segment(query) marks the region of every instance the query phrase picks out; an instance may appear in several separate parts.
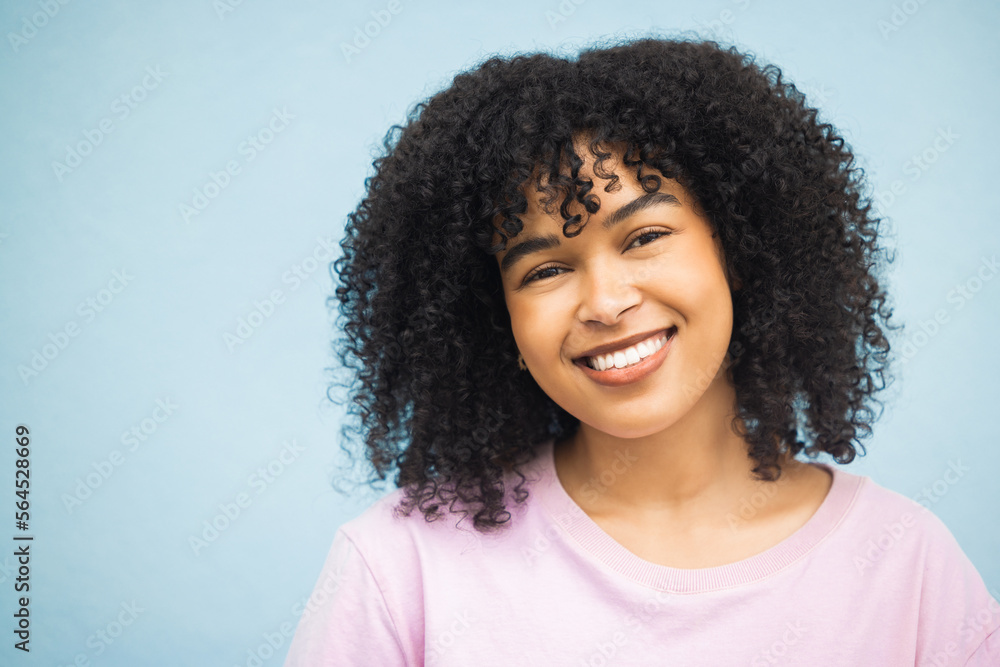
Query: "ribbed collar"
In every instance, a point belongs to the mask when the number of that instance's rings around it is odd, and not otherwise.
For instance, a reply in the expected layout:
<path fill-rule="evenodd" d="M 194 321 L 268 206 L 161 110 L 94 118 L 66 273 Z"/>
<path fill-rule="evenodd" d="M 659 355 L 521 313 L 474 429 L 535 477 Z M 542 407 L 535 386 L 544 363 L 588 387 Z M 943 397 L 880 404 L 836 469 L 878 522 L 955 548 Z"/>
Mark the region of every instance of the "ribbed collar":
<path fill-rule="evenodd" d="M 677 593 L 703 593 L 748 584 L 770 576 L 802 558 L 827 537 L 841 522 L 855 501 L 861 488 L 868 478 L 845 472 L 826 464 L 811 463 L 831 471 L 832 484 L 824 501 L 810 519 L 794 533 L 778 544 L 756 555 L 734 563 L 704 569 L 679 569 L 652 563 L 637 556 L 618 543 L 589 517 L 566 492 L 557 476 L 554 461 L 554 441 L 550 440 L 539 447 L 535 470 L 538 474 L 531 493 L 536 494 L 545 510 L 581 547 L 614 571 L 650 588 Z"/>

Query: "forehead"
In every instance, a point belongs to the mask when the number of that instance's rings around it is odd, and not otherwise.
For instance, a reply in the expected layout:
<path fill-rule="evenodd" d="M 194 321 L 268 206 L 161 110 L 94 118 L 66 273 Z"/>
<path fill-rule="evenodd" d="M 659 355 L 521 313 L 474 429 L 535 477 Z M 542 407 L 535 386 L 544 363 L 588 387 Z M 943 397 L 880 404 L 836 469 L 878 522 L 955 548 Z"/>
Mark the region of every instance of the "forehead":
<path fill-rule="evenodd" d="M 609 154 L 599 162 L 585 146 L 577 144 L 575 150 L 584 162 L 578 172 L 578 181 L 591 183 L 584 198 L 593 200 L 600 208 L 592 214 L 574 197 L 565 202 L 569 189 L 569 184 L 559 183 L 549 189 L 550 181 L 545 169 L 538 164 L 530 178 L 519 187 L 526 202 L 526 211 L 517 215 L 523 225 L 522 232 L 507 241 L 507 251 L 523 237 L 560 231 L 567 220 L 560 209 L 564 208 L 568 216 L 580 215 L 581 223 L 587 223 L 591 217 L 611 216 L 617 208 L 646 194 L 637 177 L 637 165 L 624 165 L 622 148 L 612 149 L 600 147 Z M 656 168 L 646 164 L 642 166 L 642 176 L 656 175 L 659 179 L 659 192 L 670 196 L 655 198 L 655 203 L 667 202 L 684 207 L 692 206 L 693 202 L 683 186 L 675 180 L 666 177 Z M 501 241 L 499 230 L 502 220 L 499 216 L 492 223 L 498 230 L 494 237 L 494 244 Z M 560 175 L 569 177 L 569 168 L 565 166 Z"/>
<path fill-rule="evenodd" d="M 625 147 L 621 145 L 601 145 L 596 148 L 606 155 L 599 157 L 592 153 L 587 140 L 578 137 L 574 142 L 574 152 L 582 161 L 577 177 L 577 181 L 588 181 L 592 184 L 587 194 L 595 196 L 601 204 L 601 211 L 605 210 L 605 202 L 615 200 L 621 197 L 633 197 L 643 192 L 636 176 L 636 168 L 627 166 L 623 162 Z M 585 220 L 588 216 L 585 206 L 574 198 L 564 205 L 564 200 L 569 191 L 568 185 L 558 184 L 547 192 L 540 189 L 549 187 L 550 182 L 547 165 L 537 164 L 530 178 L 519 187 L 526 200 L 527 211 L 519 216 L 527 229 L 556 224 L 561 228 L 564 221 L 559 208 L 565 206 L 569 215 L 581 215 Z M 568 179 L 571 173 L 565 156 L 560 174 Z M 643 173 L 654 173 L 661 176 L 660 172 L 647 166 Z M 612 174 L 618 179 L 611 179 Z M 665 184 L 661 183 L 662 190 Z"/>
<path fill-rule="evenodd" d="M 633 198 L 644 192 L 636 176 L 635 168 L 627 168 L 620 161 L 612 164 L 610 159 L 601 165 L 600 174 L 595 174 L 589 162 L 586 169 L 581 168 L 577 180 L 591 183 L 584 196 L 584 200 L 593 199 L 600 205 L 600 213 L 606 212 L 608 202 Z M 527 211 L 519 216 L 527 225 L 532 222 L 543 222 L 549 219 L 556 220 L 561 224 L 564 220 L 560 210 L 569 192 L 569 186 L 560 184 L 548 193 L 540 190 L 536 182 L 530 182 L 522 185 L 520 189 L 527 202 Z M 579 214 L 585 219 L 589 216 L 585 205 L 576 200 L 579 195 L 575 194 L 565 205 L 569 215 Z M 584 190 L 585 186 L 576 184 L 576 193 Z M 548 186 L 548 179 L 542 179 L 542 187 Z M 661 190 L 665 189 L 665 184 L 661 182 Z M 649 173 L 648 169 L 644 167 L 644 174 Z"/>

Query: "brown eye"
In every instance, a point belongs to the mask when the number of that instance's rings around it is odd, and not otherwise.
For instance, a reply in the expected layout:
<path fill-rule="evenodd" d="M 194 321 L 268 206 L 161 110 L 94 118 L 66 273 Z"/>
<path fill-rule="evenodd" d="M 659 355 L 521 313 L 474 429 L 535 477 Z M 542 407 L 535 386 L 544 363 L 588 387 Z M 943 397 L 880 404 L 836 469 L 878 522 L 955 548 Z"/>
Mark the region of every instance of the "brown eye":
<path fill-rule="evenodd" d="M 546 272 L 560 269 L 562 267 L 552 266 L 540 267 L 525 277 L 522 283 L 524 285 L 539 279 L 550 277 L 552 275 L 544 275 Z"/>
<path fill-rule="evenodd" d="M 633 240 L 629 245 L 630 248 L 641 239 L 650 239 L 639 245 L 641 247 L 662 236 L 668 236 L 672 232 L 653 229 L 641 231 Z"/>

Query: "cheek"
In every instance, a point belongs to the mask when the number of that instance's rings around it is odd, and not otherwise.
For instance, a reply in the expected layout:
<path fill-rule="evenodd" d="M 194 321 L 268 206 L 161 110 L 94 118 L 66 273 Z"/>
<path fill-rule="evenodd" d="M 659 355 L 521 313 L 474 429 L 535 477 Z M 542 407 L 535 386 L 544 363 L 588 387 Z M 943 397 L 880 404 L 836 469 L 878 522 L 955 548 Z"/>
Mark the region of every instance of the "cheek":
<path fill-rule="evenodd" d="M 694 252 L 688 253 L 669 262 L 657 277 L 660 285 L 664 285 L 672 293 L 689 309 L 703 309 L 707 305 L 730 301 L 730 292 L 723 268 L 715 255 L 704 248 L 699 248 Z"/>
<path fill-rule="evenodd" d="M 532 330 L 536 318 L 530 307 L 522 300 L 508 296 L 507 305 L 512 333 L 516 343 L 521 352 L 527 356 L 528 349 L 535 337 Z"/>
<path fill-rule="evenodd" d="M 549 363 L 553 356 L 560 354 L 567 329 L 570 325 L 566 318 L 565 301 L 560 299 L 545 299 L 536 295 L 529 299 L 525 298 L 519 299 L 515 297 L 508 300 L 508 310 L 511 322 L 512 334 L 519 351 L 527 360 L 534 360 L 536 369 L 541 371 L 542 365 Z"/>
<path fill-rule="evenodd" d="M 679 313 L 685 326 L 696 332 L 695 338 L 706 345 L 705 350 L 726 344 L 731 334 L 733 318 L 731 293 L 723 271 L 714 256 L 699 256 L 688 261 L 673 263 L 657 276 L 657 285 L 651 288 L 661 301 Z"/>
<path fill-rule="evenodd" d="M 520 302 L 516 301 L 508 306 L 510 316 L 513 335 L 519 346 L 525 349 L 538 344 L 540 340 L 551 327 L 546 327 L 546 319 L 544 315 L 536 305 L 526 302 Z"/>

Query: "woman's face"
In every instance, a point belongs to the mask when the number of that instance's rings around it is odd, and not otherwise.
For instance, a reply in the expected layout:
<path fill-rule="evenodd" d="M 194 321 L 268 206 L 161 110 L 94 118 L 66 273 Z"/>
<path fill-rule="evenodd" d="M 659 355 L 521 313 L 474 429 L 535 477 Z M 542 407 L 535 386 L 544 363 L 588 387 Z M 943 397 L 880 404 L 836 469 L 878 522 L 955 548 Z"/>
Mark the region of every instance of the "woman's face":
<path fill-rule="evenodd" d="M 728 382 L 722 370 L 733 326 L 731 293 L 725 274 L 721 244 L 713 237 L 709 222 L 695 210 L 693 200 L 677 182 L 661 178 L 660 192 L 647 194 L 619 161 L 614 167 L 622 187 L 615 192 L 603 192 L 607 180 L 592 175 L 593 158 L 589 158 L 580 175 L 593 179 L 601 210 L 590 217 L 575 201 L 569 212 L 582 214 L 586 227 L 574 238 L 563 237 L 558 210 L 546 215 L 534 188 L 527 189 L 529 210 L 521 217 L 526 227 L 497 255 L 514 338 L 530 372 L 543 391 L 565 410 L 593 428 L 620 438 L 637 438 L 662 431 L 683 417 L 714 382 Z M 585 357 L 595 350 L 615 366 L 602 371 L 588 368 Z"/>

